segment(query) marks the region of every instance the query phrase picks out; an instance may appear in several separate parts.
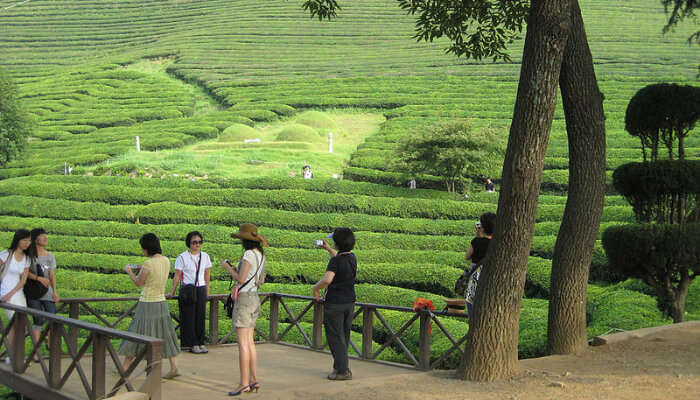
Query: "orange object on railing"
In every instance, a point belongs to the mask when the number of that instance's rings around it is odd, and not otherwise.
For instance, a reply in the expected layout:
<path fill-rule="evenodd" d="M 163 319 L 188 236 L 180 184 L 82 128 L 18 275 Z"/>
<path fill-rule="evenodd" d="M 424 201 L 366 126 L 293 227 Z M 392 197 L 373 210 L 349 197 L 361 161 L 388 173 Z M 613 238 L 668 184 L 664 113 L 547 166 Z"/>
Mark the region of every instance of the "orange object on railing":
<path fill-rule="evenodd" d="M 414 301 L 413 306 L 413 310 L 417 312 L 418 311 L 422 309 L 427 310 L 435 310 L 435 308 L 432 301 L 424 298 L 419 297 Z M 428 330 L 428 334 L 432 334 L 432 321 L 430 321 Z"/>

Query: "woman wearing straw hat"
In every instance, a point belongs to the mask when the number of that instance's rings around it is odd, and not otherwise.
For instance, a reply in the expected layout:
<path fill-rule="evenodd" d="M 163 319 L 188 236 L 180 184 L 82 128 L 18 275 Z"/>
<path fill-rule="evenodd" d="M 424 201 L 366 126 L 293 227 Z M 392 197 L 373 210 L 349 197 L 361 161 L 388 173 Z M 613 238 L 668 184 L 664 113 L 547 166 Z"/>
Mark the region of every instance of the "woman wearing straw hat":
<path fill-rule="evenodd" d="M 268 246 L 265 237 L 259 234 L 257 226 L 249 223 L 245 223 L 240 226 L 239 231 L 230 235 L 234 238 L 240 239 L 244 252 L 239 262 L 238 267 L 234 269 L 227 259 L 221 262 L 222 267 L 227 270 L 236 282 L 237 294 L 232 317 L 232 323 L 235 327 L 239 349 L 240 384 L 235 391 L 228 392 L 230 396 L 237 396 L 245 392 L 257 391 L 260 387 L 257 375 L 257 355 L 254 340 L 254 330 L 260 309 L 260 303 L 257 290 L 264 283 L 266 259 L 264 255 L 263 245 Z"/>

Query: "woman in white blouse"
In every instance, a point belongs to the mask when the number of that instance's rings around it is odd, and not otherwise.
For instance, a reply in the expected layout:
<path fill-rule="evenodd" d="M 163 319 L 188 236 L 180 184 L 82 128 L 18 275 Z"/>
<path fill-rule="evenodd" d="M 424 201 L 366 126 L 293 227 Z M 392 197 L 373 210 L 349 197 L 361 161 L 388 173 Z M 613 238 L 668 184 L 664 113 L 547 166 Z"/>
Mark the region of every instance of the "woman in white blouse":
<path fill-rule="evenodd" d="M 185 241 L 188 250 L 180 254 L 175 261 L 175 275 L 170 293 L 172 298 L 179 283 L 182 282 L 178 298 L 180 317 L 180 335 L 182 348 L 190 348 L 190 352 L 200 354 L 208 352 L 204 344 L 206 337 L 205 325 L 206 307 L 206 302 L 209 295 L 209 289 L 211 260 L 208 254 L 202 251 L 203 237 L 201 233 L 194 231 L 187 234 Z"/>
<path fill-rule="evenodd" d="M 7 250 L 0 253 L 0 267 L 2 271 L 0 274 L 0 302 L 27 307 L 26 300 L 23 289 L 28 274 L 30 263 L 29 257 L 26 252 L 31 243 L 31 232 L 25 229 L 20 229 L 15 233 L 10 246 Z M 11 348 L 13 345 L 13 341 L 15 334 L 16 327 L 14 325 L 7 335 Z M 14 315 L 14 311 L 9 310 L 5 310 L 7 318 L 11 320 Z M 19 332 L 20 337 L 24 336 Z"/>

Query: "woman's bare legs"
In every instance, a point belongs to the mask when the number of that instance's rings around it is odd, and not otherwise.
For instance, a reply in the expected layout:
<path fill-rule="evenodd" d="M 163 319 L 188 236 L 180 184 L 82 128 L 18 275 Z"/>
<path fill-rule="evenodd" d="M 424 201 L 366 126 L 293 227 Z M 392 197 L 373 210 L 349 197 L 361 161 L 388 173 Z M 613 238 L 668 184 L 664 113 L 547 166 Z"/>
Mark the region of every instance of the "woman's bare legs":
<path fill-rule="evenodd" d="M 249 335 L 247 339 L 248 339 L 250 359 L 249 364 L 250 369 L 249 373 L 250 375 L 249 379 L 249 383 L 257 383 L 257 353 L 254 340 L 254 328 L 248 328 Z"/>
<path fill-rule="evenodd" d="M 238 328 L 237 326 L 236 331 L 239 348 L 239 362 L 240 380 L 239 387 L 244 387 L 249 384 L 250 374 L 250 362 L 251 356 L 248 338 L 250 334 L 247 332 L 253 328 Z"/>

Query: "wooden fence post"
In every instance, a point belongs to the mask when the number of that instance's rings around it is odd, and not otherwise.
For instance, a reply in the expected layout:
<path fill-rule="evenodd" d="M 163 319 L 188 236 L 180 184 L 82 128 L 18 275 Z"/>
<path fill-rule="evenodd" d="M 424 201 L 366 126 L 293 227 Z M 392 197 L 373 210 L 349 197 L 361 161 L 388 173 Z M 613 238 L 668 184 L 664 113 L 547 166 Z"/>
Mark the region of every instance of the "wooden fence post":
<path fill-rule="evenodd" d="M 209 316 L 209 322 L 210 342 L 212 346 L 218 344 L 219 326 L 218 328 L 219 318 L 219 298 L 211 298 L 208 300 L 210 305 Z"/>
<path fill-rule="evenodd" d="M 50 332 L 49 341 L 49 378 L 48 383 L 50 388 L 59 389 L 60 381 L 61 381 L 61 357 L 62 353 L 60 328 L 61 330 L 61 324 L 57 322 L 50 322 L 49 328 Z"/>
<path fill-rule="evenodd" d="M 279 316 L 279 296 L 275 293 L 270 295 L 269 302 L 270 302 L 269 337 L 269 341 L 275 344 L 278 340 Z"/>
<path fill-rule="evenodd" d="M 78 328 L 74 326 L 70 326 L 68 334 L 68 338 L 70 342 L 70 344 L 77 353 L 78 349 Z M 72 302 L 69 306 L 69 318 L 79 320 L 79 316 L 80 304 L 76 302 Z"/>
<path fill-rule="evenodd" d="M 106 342 L 107 338 L 96 332 L 92 332 L 92 346 L 93 350 L 92 355 L 92 387 L 91 400 L 104 399 L 106 392 L 106 382 L 105 378 L 106 362 L 105 355 L 106 357 Z"/>
<path fill-rule="evenodd" d="M 28 320 L 27 315 L 20 312 L 15 312 L 13 317 L 15 320 L 12 329 L 14 333 L 12 344 L 13 348 L 11 348 L 13 369 L 15 373 L 24 373 L 25 341 L 25 333 L 27 329 L 27 322 Z"/>
<path fill-rule="evenodd" d="M 374 308 L 365 307 L 363 311 L 362 343 L 362 351 L 361 358 L 366 359 L 370 359 L 372 354 L 373 334 L 373 324 Z"/>
<path fill-rule="evenodd" d="M 429 311 L 422 309 L 418 311 L 420 314 L 419 348 L 419 369 L 426 370 L 430 370 L 431 343 L 430 332 L 429 334 L 431 320 Z"/>
<path fill-rule="evenodd" d="M 322 334 L 323 324 L 323 315 L 324 305 L 322 302 L 313 300 L 314 302 L 314 314 L 313 327 L 312 348 L 319 350 L 323 347 L 323 338 Z"/>
<path fill-rule="evenodd" d="M 139 391 L 148 393 L 151 400 L 161 400 L 162 398 L 161 384 L 162 364 L 162 359 L 163 341 L 158 341 L 160 342 L 151 343 L 147 356 L 147 364 L 146 368 L 147 376 L 145 381 Z"/>

